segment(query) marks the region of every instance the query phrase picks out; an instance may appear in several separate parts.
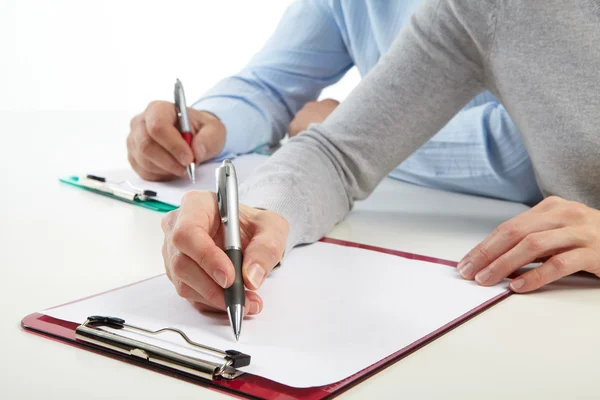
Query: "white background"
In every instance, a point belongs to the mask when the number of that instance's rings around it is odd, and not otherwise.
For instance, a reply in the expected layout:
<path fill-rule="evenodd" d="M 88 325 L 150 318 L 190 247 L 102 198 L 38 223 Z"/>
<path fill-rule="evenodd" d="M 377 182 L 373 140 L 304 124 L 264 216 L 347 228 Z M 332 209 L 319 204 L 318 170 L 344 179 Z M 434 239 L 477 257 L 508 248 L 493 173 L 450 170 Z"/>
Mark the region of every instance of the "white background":
<path fill-rule="evenodd" d="M 179 77 L 184 83 L 190 104 L 220 79 L 238 72 L 273 32 L 281 16 L 292 0 L 257 0 L 253 1 L 231 0 L 116 1 L 64 0 L 1 0 L 0 5 L 0 110 L 115 110 L 138 114 L 153 99 L 172 100 L 172 89 L 175 78 Z M 323 95 L 341 100 L 360 78 L 354 68 L 347 78 Z"/>
<path fill-rule="evenodd" d="M 56 177 L 68 173 L 82 173 L 94 166 L 126 164 L 125 143 L 129 119 L 153 99 L 171 99 L 174 77 L 182 78 L 190 99 L 198 97 L 217 80 L 239 70 L 270 34 L 290 0 L 253 1 L 211 0 L 166 1 L 0 0 L 0 249 L 0 399 L 113 399 L 118 392 L 122 398 L 168 399 L 173 398 L 219 398 L 215 392 L 202 391 L 196 386 L 25 333 L 19 327 L 19 321 L 27 314 L 162 273 L 160 214 L 61 185 Z M 535 294 L 510 298 L 348 392 L 348 398 L 555 398 L 597 398 L 598 344 L 600 296 L 596 280 L 579 277 L 562 280 Z M 518 205 L 440 192 L 387 180 L 369 200 L 358 205 L 354 212 L 331 233 L 333 237 L 456 260 L 489 233 L 500 222 L 523 210 Z M 358 80 L 355 74 L 324 95 L 342 99 Z"/>

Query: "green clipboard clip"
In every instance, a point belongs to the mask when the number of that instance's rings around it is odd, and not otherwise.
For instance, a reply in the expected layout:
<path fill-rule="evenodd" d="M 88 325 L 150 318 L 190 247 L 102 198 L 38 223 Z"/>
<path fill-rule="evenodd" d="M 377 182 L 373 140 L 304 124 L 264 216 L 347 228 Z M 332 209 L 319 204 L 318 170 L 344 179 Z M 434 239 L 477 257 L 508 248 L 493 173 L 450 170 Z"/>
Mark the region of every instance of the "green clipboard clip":
<path fill-rule="evenodd" d="M 176 209 L 179 207 L 164 203 L 154 199 L 156 193 L 149 191 L 144 191 L 134 188 L 127 190 L 112 186 L 106 185 L 106 181 L 102 178 L 89 175 L 85 177 L 72 176 L 59 178 L 61 182 L 86 190 L 118 200 L 158 212 L 165 213 Z"/>

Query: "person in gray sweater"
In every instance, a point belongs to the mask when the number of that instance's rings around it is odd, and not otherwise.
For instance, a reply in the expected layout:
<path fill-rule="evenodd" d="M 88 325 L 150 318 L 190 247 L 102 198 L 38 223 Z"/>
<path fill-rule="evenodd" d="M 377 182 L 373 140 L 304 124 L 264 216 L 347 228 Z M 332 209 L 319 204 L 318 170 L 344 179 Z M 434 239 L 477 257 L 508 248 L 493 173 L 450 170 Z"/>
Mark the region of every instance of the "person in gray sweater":
<path fill-rule="evenodd" d="M 279 150 L 240 188 L 241 220 L 245 253 L 244 276 L 247 288 L 257 289 L 288 248 L 318 240 L 347 214 L 356 200 L 364 199 L 391 170 L 443 127 L 463 105 L 486 88 L 502 102 L 521 132 L 545 199 L 528 211 L 504 223 L 459 262 L 460 275 L 484 285 L 494 285 L 524 265 L 540 259 L 544 263 L 512 280 L 510 286 L 514 292 L 526 292 L 580 270 L 600 276 L 600 83 L 600 1 L 550 0 L 535 2 L 528 0 L 425 0 L 379 64 L 322 124 L 314 125 Z M 181 295 L 201 308 L 224 309 L 222 290 L 233 282 L 234 270 L 215 237 L 220 223 L 214 193 L 193 191 L 185 196 L 180 209 L 164 217 L 165 243 L 163 251 L 167 272 Z M 257 314 L 262 308 L 262 300 L 255 292 L 248 292 L 246 310 Z"/>

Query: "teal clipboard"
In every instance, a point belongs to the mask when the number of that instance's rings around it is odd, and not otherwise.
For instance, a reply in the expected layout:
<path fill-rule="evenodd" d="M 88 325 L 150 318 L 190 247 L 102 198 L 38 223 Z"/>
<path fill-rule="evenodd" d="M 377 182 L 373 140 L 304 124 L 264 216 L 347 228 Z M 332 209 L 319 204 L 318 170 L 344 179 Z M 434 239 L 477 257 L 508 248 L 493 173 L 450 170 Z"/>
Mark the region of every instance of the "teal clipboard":
<path fill-rule="evenodd" d="M 79 177 L 77 176 L 59 177 L 60 181 L 66 184 L 89 191 L 127 203 L 162 213 L 166 213 L 179 208 L 180 207 L 158 201 L 153 199 L 141 200 L 137 199 L 131 200 L 121 197 L 83 185 L 79 181 Z M 264 144 L 254 149 L 250 153 L 265 155 L 270 156 L 281 146 L 278 145 Z M 221 160 L 230 156 L 227 154 L 214 160 Z"/>
<path fill-rule="evenodd" d="M 75 176 L 70 176 L 68 177 L 59 178 L 61 182 L 82 189 L 89 191 L 124 202 L 148 209 L 159 212 L 164 213 L 177 209 L 178 207 L 155 200 L 151 199 L 146 200 L 142 201 L 137 199 L 131 200 L 116 196 L 109 193 L 98 190 L 85 186 L 81 185 L 79 182 L 79 177 Z"/>

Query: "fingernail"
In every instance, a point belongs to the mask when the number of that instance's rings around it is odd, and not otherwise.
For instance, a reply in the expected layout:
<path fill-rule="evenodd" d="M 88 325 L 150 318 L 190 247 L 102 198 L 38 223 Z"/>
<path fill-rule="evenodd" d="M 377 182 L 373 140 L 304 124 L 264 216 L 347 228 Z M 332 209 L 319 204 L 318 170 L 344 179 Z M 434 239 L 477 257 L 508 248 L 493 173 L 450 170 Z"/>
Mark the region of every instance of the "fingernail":
<path fill-rule="evenodd" d="M 475 276 L 475 280 L 480 284 L 483 284 L 488 281 L 492 274 L 490 270 L 489 269 L 485 269 L 481 271 Z"/>
<path fill-rule="evenodd" d="M 264 279 L 265 275 L 264 269 L 258 264 L 253 264 L 248 268 L 248 279 L 252 284 L 255 288 L 259 288 L 262 283 Z"/>
<path fill-rule="evenodd" d="M 258 302 L 252 301 L 249 306 L 249 314 L 258 314 L 260 311 L 260 305 Z"/>
<path fill-rule="evenodd" d="M 216 270 L 213 274 L 214 279 L 221 287 L 226 288 L 227 288 L 227 277 L 226 273 L 220 270 Z"/>
<path fill-rule="evenodd" d="M 195 146 L 195 150 L 196 158 L 200 162 L 205 160 L 206 154 L 206 147 L 203 145 L 200 144 Z"/>
<path fill-rule="evenodd" d="M 189 165 L 192 161 L 188 153 L 181 153 L 178 158 L 181 164 L 185 166 Z"/>
<path fill-rule="evenodd" d="M 458 262 L 457 269 L 460 271 L 463 267 L 466 261 L 466 259 L 462 259 L 459 263 Z"/>
<path fill-rule="evenodd" d="M 519 278 L 512 280 L 513 281 L 509 285 L 512 290 L 518 290 L 524 286 L 525 282 L 523 278 Z"/>
<path fill-rule="evenodd" d="M 463 278 L 469 278 L 471 275 L 473 271 L 472 263 L 470 262 L 469 262 L 465 264 L 467 265 L 463 265 L 459 272 Z"/>

